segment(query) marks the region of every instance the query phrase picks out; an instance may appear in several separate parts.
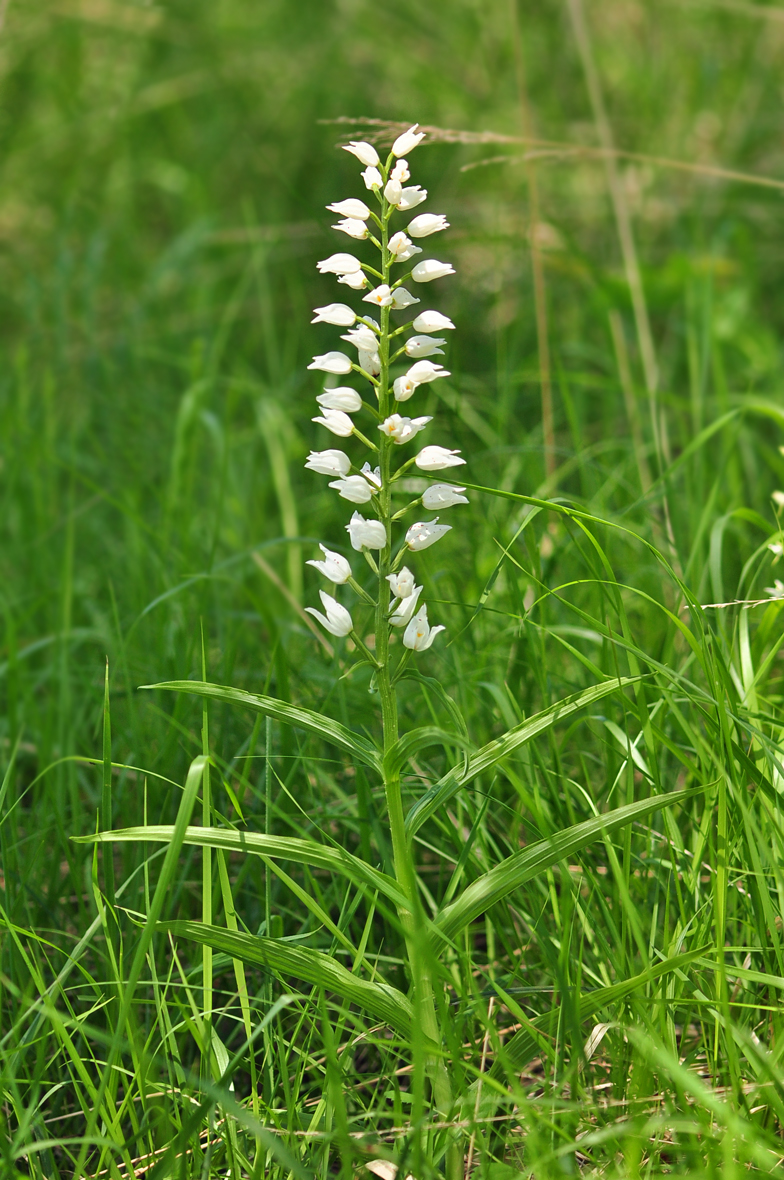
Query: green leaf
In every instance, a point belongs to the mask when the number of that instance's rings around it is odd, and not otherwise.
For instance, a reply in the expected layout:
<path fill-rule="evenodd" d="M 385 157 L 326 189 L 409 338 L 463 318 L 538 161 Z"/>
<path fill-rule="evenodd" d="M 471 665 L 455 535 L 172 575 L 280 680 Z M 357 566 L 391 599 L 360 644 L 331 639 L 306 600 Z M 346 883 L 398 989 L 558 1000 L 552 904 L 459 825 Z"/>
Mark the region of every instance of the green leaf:
<path fill-rule="evenodd" d="M 466 765 L 461 769 L 453 768 L 415 803 L 406 817 L 406 827 L 410 836 L 414 835 L 428 818 L 442 807 L 467 783 L 540 733 L 587 705 L 638 681 L 640 677 L 624 677 L 601 683 L 564 699 L 509 730 L 501 737 L 489 743 L 468 758 Z"/>
<path fill-rule="evenodd" d="M 384 758 L 384 768 L 387 775 L 395 775 L 409 759 L 413 757 L 418 751 L 432 745 L 457 746 L 469 750 L 472 746 L 463 735 L 448 732 L 438 727 L 428 726 L 417 728 L 403 735 L 387 752 Z"/>
<path fill-rule="evenodd" d="M 159 689 L 187 693 L 245 707 L 320 736 L 331 743 L 348 752 L 381 774 L 381 762 L 378 750 L 370 741 L 337 722 L 310 710 L 287 704 L 270 697 L 254 694 L 235 688 L 194 681 L 170 681 L 140 687 L 145 690 Z"/>
<path fill-rule="evenodd" d="M 594 841 L 662 808 L 681 803 L 702 791 L 701 787 L 690 791 L 680 791 L 639 801 L 582 822 L 521 850 L 505 860 L 467 886 L 459 898 L 435 917 L 434 928 L 450 940 L 472 921 L 537 874 L 581 850 Z"/>
<path fill-rule="evenodd" d="M 386 897 L 399 909 L 408 909 L 405 896 L 391 877 L 367 864 L 343 848 L 326 846 L 303 839 L 224 829 L 190 826 L 185 832 L 183 842 L 189 845 L 215 848 L 290 861 L 336 872 L 361 887 L 365 887 Z M 98 833 L 73 839 L 80 843 L 149 842 L 168 843 L 173 839 L 174 829 L 171 825 L 151 825 Z"/>
<path fill-rule="evenodd" d="M 376 1019 L 383 1021 L 409 1040 L 412 1032 L 412 1006 L 404 994 L 389 985 L 365 980 L 354 975 L 334 959 L 323 953 L 307 947 L 296 947 L 273 939 L 263 938 L 193 921 L 175 921 L 158 924 L 159 929 L 213 948 L 245 962 L 322 987 L 355 1004 Z"/>
<path fill-rule="evenodd" d="M 659 962 L 640 974 L 606 987 L 597 989 L 580 997 L 579 1006 L 579 1020 L 585 1021 L 603 1009 L 630 995 L 639 988 L 663 976 L 682 969 L 700 958 L 711 948 L 704 946 Z M 516 1069 L 521 1068 L 539 1053 L 537 1035 L 545 1035 L 552 1022 L 552 1012 L 547 1012 L 531 1021 L 531 1028 L 522 1028 L 504 1045 L 503 1056 L 494 1063 L 489 1076 L 499 1080 L 503 1077 L 506 1065 Z"/>

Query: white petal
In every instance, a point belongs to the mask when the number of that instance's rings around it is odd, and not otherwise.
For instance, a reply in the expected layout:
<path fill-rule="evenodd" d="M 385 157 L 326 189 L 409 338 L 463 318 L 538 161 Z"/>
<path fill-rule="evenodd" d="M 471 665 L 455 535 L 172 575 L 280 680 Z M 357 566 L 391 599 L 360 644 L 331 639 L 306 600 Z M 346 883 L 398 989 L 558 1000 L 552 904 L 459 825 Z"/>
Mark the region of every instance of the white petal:
<path fill-rule="evenodd" d="M 328 258 L 317 263 L 317 266 L 320 273 L 333 273 L 339 275 L 346 275 L 358 273 L 361 269 L 361 262 L 355 257 L 347 253 L 335 253 Z"/>
<path fill-rule="evenodd" d="M 338 214 L 344 217 L 355 218 L 363 220 L 367 220 L 370 216 L 370 209 L 365 203 L 358 199 L 350 198 L 339 202 L 336 202 L 326 206 L 327 210 Z"/>
<path fill-rule="evenodd" d="M 446 316 L 437 311 L 431 310 L 420 313 L 413 321 L 411 326 L 416 332 L 429 333 L 442 330 L 453 329 L 455 326 L 451 320 Z"/>
<path fill-rule="evenodd" d="M 347 305 L 340 303 L 332 303 L 323 307 L 314 308 L 314 318 L 311 323 L 324 322 L 335 326 L 350 327 L 356 322 L 356 313 Z"/>
<path fill-rule="evenodd" d="M 351 371 L 352 365 L 350 358 L 341 352 L 333 351 L 326 354 L 318 355 L 314 357 L 312 363 L 308 366 L 308 370 L 317 370 L 326 372 L 337 375 L 345 374 Z"/>
<path fill-rule="evenodd" d="M 344 412 L 337 410 L 331 410 L 327 409 L 322 416 L 316 416 L 311 420 L 317 423 L 323 425 L 334 434 L 340 437 L 349 437 L 353 432 L 354 427 L 352 419 Z"/>
<path fill-rule="evenodd" d="M 442 277 L 456 273 L 451 264 L 432 259 L 428 259 L 420 262 L 415 265 L 412 271 L 412 278 L 418 282 L 429 282 Z"/>
<path fill-rule="evenodd" d="M 415 238 L 420 238 L 425 237 L 449 227 L 449 224 L 445 216 L 428 213 L 418 215 L 412 220 L 407 228 L 409 234 Z"/>
<path fill-rule="evenodd" d="M 436 445 L 431 445 L 424 448 L 416 457 L 416 466 L 425 471 L 438 471 L 451 467 L 465 464 L 465 460 L 461 458 L 458 450 L 452 450 Z"/>
<path fill-rule="evenodd" d="M 468 499 L 461 494 L 466 488 L 445 484 L 436 483 L 429 486 L 422 495 L 422 505 L 429 510 L 444 509 L 457 505 L 469 503 Z"/>
<path fill-rule="evenodd" d="M 370 144 L 365 141 L 351 141 L 349 144 L 343 145 L 343 149 L 354 155 L 363 165 L 372 166 L 378 165 L 380 161 L 376 149 Z"/>
<path fill-rule="evenodd" d="M 406 155 L 417 146 L 424 137 L 426 133 L 422 132 L 417 133 L 418 122 L 397 138 L 392 145 L 392 153 L 397 157 Z"/>
<path fill-rule="evenodd" d="M 339 387 L 334 389 L 327 389 L 317 397 L 317 403 L 325 409 L 334 410 L 340 410 L 346 413 L 358 412 L 362 406 L 362 399 L 356 391 L 347 387 Z"/>
<path fill-rule="evenodd" d="M 335 449 L 328 449 L 320 452 L 310 452 L 305 467 L 320 474 L 329 475 L 344 475 L 350 470 L 351 462 L 349 458 L 343 451 Z"/>

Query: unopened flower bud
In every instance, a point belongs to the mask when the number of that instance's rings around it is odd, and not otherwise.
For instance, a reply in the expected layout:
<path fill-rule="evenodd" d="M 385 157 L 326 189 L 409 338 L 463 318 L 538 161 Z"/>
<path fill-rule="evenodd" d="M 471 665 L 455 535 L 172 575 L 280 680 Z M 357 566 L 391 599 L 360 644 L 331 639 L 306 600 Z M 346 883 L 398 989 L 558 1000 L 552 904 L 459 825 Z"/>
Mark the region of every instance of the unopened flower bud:
<path fill-rule="evenodd" d="M 346 475 L 350 469 L 351 462 L 348 456 L 342 451 L 335 449 L 328 449 L 320 452 L 311 452 L 305 464 L 305 468 L 324 475 Z"/>
<path fill-rule="evenodd" d="M 414 149 L 421 141 L 425 136 L 425 132 L 417 132 L 418 122 L 397 138 L 394 142 L 391 150 L 393 155 L 397 157 L 403 156 Z"/>
<path fill-rule="evenodd" d="M 464 464 L 466 462 L 460 455 L 459 450 L 452 450 L 436 445 L 431 445 L 424 448 L 416 457 L 415 464 L 422 471 L 437 471 Z"/>
<path fill-rule="evenodd" d="M 430 333 L 441 330 L 454 329 L 454 325 L 451 319 L 437 311 L 429 310 L 421 313 L 415 318 L 411 325 L 416 332 L 426 333 Z"/>
<path fill-rule="evenodd" d="M 365 240 L 368 236 L 368 228 L 366 224 L 363 220 L 352 218 L 345 218 L 331 227 L 334 229 L 340 231 L 357 240 Z"/>
<path fill-rule="evenodd" d="M 366 188 L 371 191 L 376 191 L 380 189 L 383 183 L 383 178 L 381 172 L 375 167 L 367 167 L 361 174 L 363 180 Z"/>
<path fill-rule="evenodd" d="M 408 529 L 405 540 L 411 550 L 420 551 L 429 547 L 435 543 L 449 531 L 452 526 L 438 524 L 438 517 L 429 522 L 417 522 Z"/>
<path fill-rule="evenodd" d="M 363 201 L 354 198 L 350 198 L 339 202 L 336 202 L 326 206 L 327 210 L 338 214 L 343 217 L 354 218 L 362 220 L 367 220 L 370 216 L 370 209 Z"/>
<path fill-rule="evenodd" d="M 344 411 L 325 409 L 323 415 L 313 417 L 312 421 L 318 424 L 324 425 L 330 432 L 340 437 L 348 437 L 353 433 L 354 427 L 353 421 Z"/>
<path fill-rule="evenodd" d="M 459 493 L 465 492 L 466 488 L 445 484 L 436 483 L 429 486 L 422 495 L 422 505 L 429 510 L 444 509 L 457 505 L 469 503 L 468 499 Z"/>
<path fill-rule="evenodd" d="M 433 355 L 443 355 L 443 350 L 437 346 L 447 342 L 442 338 L 435 338 L 425 335 L 411 337 L 407 341 L 405 347 L 406 354 L 411 357 L 425 357 Z"/>
<path fill-rule="evenodd" d="M 326 612 L 326 617 L 313 607 L 306 607 L 305 610 L 316 618 L 328 632 L 337 637 L 346 637 L 353 629 L 353 624 L 350 613 L 332 597 L 323 591 L 319 591 L 320 597 Z"/>
<path fill-rule="evenodd" d="M 416 281 L 422 283 L 427 282 L 456 273 L 451 264 L 442 262 L 432 259 L 428 259 L 420 262 L 415 265 L 412 271 L 412 278 Z"/>
<path fill-rule="evenodd" d="M 348 561 L 341 555 L 328 549 L 321 543 L 319 547 L 324 555 L 325 561 L 311 560 L 305 562 L 315 568 L 334 584 L 344 584 L 352 575 L 351 567 Z"/>
<path fill-rule="evenodd" d="M 405 212 L 416 207 L 427 199 L 427 190 L 423 189 L 418 185 L 405 188 L 402 191 L 401 198 L 396 207 L 402 212 Z"/>
<path fill-rule="evenodd" d="M 338 387 L 333 389 L 325 389 L 323 393 L 317 396 L 317 402 L 323 409 L 338 410 L 348 413 L 358 412 L 362 406 L 362 399 L 356 391 L 348 387 Z"/>
<path fill-rule="evenodd" d="M 341 352 L 335 351 L 331 351 L 326 354 L 314 356 L 312 363 L 308 366 L 308 370 L 317 370 L 326 372 L 334 375 L 345 374 L 351 371 L 352 363 L 349 357 Z"/>
<path fill-rule="evenodd" d="M 397 205 L 402 196 L 402 186 L 398 179 L 390 177 L 384 189 L 384 196 L 391 205 Z"/>
<path fill-rule="evenodd" d="M 420 238 L 428 236 L 449 227 L 449 223 L 443 215 L 438 215 L 426 213 L 417 216 L 409 223 L 408 232 L 413 238 Z"/>
<path fill-rule="evenodd" d="M 321 307 L 314 308 L 314 317 L 311 321 L 312 324 L 323 322 L 336 326 L 351 327 L 356 321 L 356 313 L 347 305 L 340 303 L 334 303 Z"/>
<path fill-rule="evenodd" d="M 329 487 L 337 490 L 340 496 L 352 503 L 361 504 L 370 502 L 372 494 L 372 490 L 366 479 L 359 475 L 351 475 L 329 483 Z"/>
<path fill-rule="evenodd" d="M 384 548 L 387 540 L 385 527 L 383 523 L 377 520 L 367 520 L 359 513 L 355 512 L 346 528 L 349 533 L 351 543 L 356 552 L 364 548 L 380 550 Z"/>
<path fill-rule="evenodd" d="M 343 149 L 349 152 L 353 155 L 363 164 L 367 166 L 376 166 L 380 162 L 378 154 L 375 148 L 370 144 L 365 141 L 351 141 L 349 144 L 343 145 Z"/>

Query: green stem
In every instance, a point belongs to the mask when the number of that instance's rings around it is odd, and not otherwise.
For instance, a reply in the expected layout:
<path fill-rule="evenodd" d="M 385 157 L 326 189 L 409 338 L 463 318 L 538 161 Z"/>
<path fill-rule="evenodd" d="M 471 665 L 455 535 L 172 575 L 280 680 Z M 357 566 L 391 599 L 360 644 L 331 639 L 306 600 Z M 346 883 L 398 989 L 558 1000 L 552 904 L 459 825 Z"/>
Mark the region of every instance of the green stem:
<path fill-rule="evenodd" d="M 388 620 L 391 590 L 387 577 L 393 570 L 392 549 L 392 440 L 381 432 L 378 453 L 382 484 L 378 497 L 379 516 L 386 529 L 386 543 L 378 557 L 379 588 L 375 618 L 375 654 L 378 665 L 376 680 L 381 704 L 385 763 L 384 786 L 396 879 L 409 903 L 408 909 L 399 913 L 406 943 L 419 1029 L 428 1040 L 441 1047 L 442 1041 L 436 1010 L 432 979 L 422 923 L 412 851 L 405 830 L 400 773 L 387 770 L 387 757 L 399 738 L 397 703 L 389 655 L 390 628 Z M 391 409 L 389 373 L 390 365 L 390 307 L 382 307 L 380 321 L 379 354 L 381 365 L 377 386 L 380 420 L 384 421 Z M 426 1054 L 436 1108 L 443 1118 L 451 1114 L 452 1096 L 450 1080 L 443 1061 L 434 1054 Z M 389 224 L 387 201 L 382 199 L 382 282 L 390 285 L 391 256 L 388 248 Z M 462 1175 L 462 1160 L 457 1149 L 449 1149 L 447 1169 L 449 1180 L 458 1180 Z M 383 174 L 386 182 L 388 162 Z"/>

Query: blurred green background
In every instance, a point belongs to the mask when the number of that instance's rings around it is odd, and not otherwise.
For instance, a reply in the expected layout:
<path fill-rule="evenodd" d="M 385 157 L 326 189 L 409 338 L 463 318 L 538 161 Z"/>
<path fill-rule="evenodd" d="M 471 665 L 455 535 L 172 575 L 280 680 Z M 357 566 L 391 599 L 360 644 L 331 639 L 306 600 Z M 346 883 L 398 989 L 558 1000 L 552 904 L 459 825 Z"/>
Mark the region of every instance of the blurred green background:
<path fill-rule="evenodd" d="M 140 683 L 198 674 L 201 619 L 212 679 L 319 705 L 334 673 L 275 578 L 302 604 L 315 601 L 318 577 L 302 565 L 320 539 L 339 545 L 347 507 L 302 467 L 308 448 L 331 443 L 310 421 L 319 384 L 306 367 L 312 353 L 334 346 L 331 328 L 309 328 L 310 308 L 335 298 L 333 280 L 316 275 L 315 260 L 345 246 L 330 229 L 326 202 L 362 193 L 354 161 L 335 147 L 344 130 L 321 120 L 365 116 L 512 137 L 521 134 L 521 64 L 534 135 L 566 146 L 536 157 L 554 394 L 559 491 L 648 529 L 628 413 L 640 415 L 648 461 L 656 474 L 635 325 L 603 160 L 569 149 L 600 142 L 568 7 L 559 3 L 471 2 L 371 4 L 365 0 L 171 0 L 157 5 L 116 0 L 10 0 L 0 38 L 0 420 L 2 430 L 0 588 L 4 625 L 0 733 L 6 748 L 21 734 L 19 830 L 2 829 L 16 850 L 5 865 L 17 897 L 53 924 L 74 897 L 72 834 L 93 830 L 100 792 L 97 770 L 72 762 L 48 766 L 71 755 L 99 756 L 104 658 L 110 661 L 115 759 L 178 778 L 199 744 L 196 705 L 138 696 Z M 633 227 L 660 371 L 659 394 L 673 459 L 720 414 L 766 398 L 768 418 L 748 414 L 717 434 L 670 482 L 672 530 L 699 592 L 709 595 L 705 506 L 714 514 L 747 503 L 761 510 L 784 471 L 770 417 L 781 398 L 781 189 L 622 158 L 617 175 Z M 459 325 L 447 359 L 453 378 L 430 388 L 418 412 L 439 413 L 439 440 L 463 447 L 472 481 L 530 493 L 545 487 L 537 345 L 531 267 L 528 170 L 515 143 L 439 143 L 418 149 L 411 169 L 453 226 L 438 248 L 459 270 L 433 301 Z M 612 134 L 626 151 L 774 177 L 782 176 L 782 11 L 760 4 L 606 1 L 586 5 L 587 24 Z M 520 520 L 520 508 L 476 497 L 445 543 L 421 563 L 452 635 L 460 629 Z M 444 676 L 509 672 L 523 602 L 500 577 L 498 614 L 431 660 Z M 213 733 L 226 758 L 250 749 L 248 719 L 223 719 L 218 710 Z M 114 819 L 141 820 L 140 779 L 119 774 Z M 609 324 L 616 312 L 629 350 L 633 400 L 625 402 Z M 571 546 L 555 531 L 543 553 L 556 580 L 570 577 Z M 327 710 L 367 709 L 366 685 L 343 682 Z M 528 684 L 523 646 L 516 690 L 525 709 L 547 689 Z M 641 580 L 647 559 L 624 551 L 617 576 Z M 490 730 L 508 706 L 476 688 Z M 572 685 L 554 660 L 547 669 L 559 691 Z M 728 556 L 729 583 L 749 549 Z M 659 624 L 651 618 L 644 641 L 655 651 Z M 165 789 L 151 809 L 164 816 L 172 801 Z"/>

